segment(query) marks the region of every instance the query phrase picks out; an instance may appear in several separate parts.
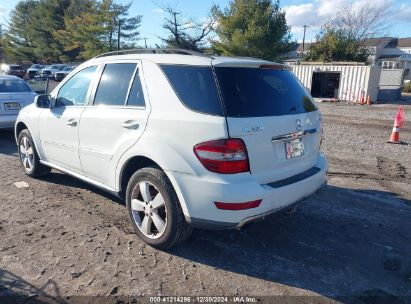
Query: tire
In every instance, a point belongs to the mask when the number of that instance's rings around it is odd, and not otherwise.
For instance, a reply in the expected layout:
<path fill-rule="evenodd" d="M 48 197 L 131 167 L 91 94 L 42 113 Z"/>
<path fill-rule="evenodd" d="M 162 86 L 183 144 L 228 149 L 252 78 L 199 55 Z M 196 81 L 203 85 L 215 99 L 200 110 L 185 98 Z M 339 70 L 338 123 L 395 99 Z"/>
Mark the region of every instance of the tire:
<path fill-rule="evenodd" d="M 156 167 L 148 167 L 136 171 L 129 180 L 126 192 L 126 205 L 130 220 L 135 231 L 139 238 L 152 247 L 159 249 L 168 249 L 188 239 L 193 229 L 186 221 L 177 196 L 169 180 L 164 172 Z M 143 193 L 146 193 L 144 198 Z M 162 222 L 158 219 L 161 218 Z"/>
<path fill-rule="evenodd" d="M 24 172 L 29 176 L 34 178 L 46 175 L 51 172 L 51 168 L 43 165 L 40 163 L 40 159 L 36 150 L 34 143 L 30 133 L 27 129 L 23 129 L 20 133 L 18 137 L 18 152 L 20 161 L 23 167 Z"/>

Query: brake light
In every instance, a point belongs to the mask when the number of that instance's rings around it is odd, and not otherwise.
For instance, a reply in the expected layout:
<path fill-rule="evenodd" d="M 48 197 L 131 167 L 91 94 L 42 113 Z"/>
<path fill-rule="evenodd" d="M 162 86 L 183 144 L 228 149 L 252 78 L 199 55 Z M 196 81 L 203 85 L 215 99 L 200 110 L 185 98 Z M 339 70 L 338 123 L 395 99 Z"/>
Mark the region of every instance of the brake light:
<path fill-rule="evenodd" d="M 194 153 L 206 169 L 212 172 L 223 174 L 234 174 L 238 173 L 249 172 L 249 164 L 246 146 L 241 139 L 224 139 L 220 140 L 214 140 L 199 144 L 194 147 Z"/>
<path fill-rule="evenodd" d="M 215 202 L 215 204 L 218 209 L 227 210 L 243 210 L 255 208 L 259 207 L 262 201 L 261 199 L 257 200 L 248 202 L 240 203 L 231 203 Z"/>

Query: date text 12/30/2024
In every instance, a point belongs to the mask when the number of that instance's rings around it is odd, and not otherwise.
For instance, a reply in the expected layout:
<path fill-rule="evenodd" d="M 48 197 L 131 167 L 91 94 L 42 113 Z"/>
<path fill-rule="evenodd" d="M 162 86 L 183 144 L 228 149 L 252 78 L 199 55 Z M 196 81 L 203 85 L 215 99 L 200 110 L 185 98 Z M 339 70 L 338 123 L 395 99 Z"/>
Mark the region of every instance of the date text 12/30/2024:
<path fill-rule="evenodd" d="M 240 296 L 235 296 L 231 297 L 219 296 L 215 297 L 211 296 L 197 296 L 193 297 L 175 296 L 176 297 L 168 296 L 158 296 L 154 297 L 149 298 L 150 303 L 256 303 L 258 299 L 254 297 Z"/>

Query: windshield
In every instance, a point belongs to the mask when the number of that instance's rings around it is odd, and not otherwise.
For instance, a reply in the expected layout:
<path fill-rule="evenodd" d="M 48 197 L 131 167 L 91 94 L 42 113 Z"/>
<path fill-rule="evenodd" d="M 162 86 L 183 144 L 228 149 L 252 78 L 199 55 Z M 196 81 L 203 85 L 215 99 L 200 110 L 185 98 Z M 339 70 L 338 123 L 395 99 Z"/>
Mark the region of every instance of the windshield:
<path fill-rule="evenodd" d="M 52 69 L 59 69 L 62 67 L 58 65 L 53 65 L 49 67 Z"/>
<path fill-rule="evenodd" d="M 226 115 L 230 117 L 252 117 L 275 116 L 299 114 L 317 110 L 310 96 L 302 85 L 289 70 L 281 70 L 254 68 L 215 67 L 215 71 L 220 87 L 226 111 Z"/>
<path fill-rule="evenodd" d="M 29 68 L 34 69 L 40 69 L 43 67 L 40 65 L 34 64 L 36 65 L 33 65 Z"/>
<path fill-rule="evenodd" d="M 32 92 L 32 91 L 28 85 L 23 81 L 17 80 L 8 80 L 0 79 L 0 93 L 20 92 Z"/>
<path fill-rule="evenodd" d="M 71 67 L 67 67 L 62 70 L 63 71 L 71 71 L 74 69 Z"/>
<path fill-rule="evenodd" d="M 20 66 L 16 65 L 11 65 L 10 68 L 10 70 L 19 70 L 20 68 Z"/>

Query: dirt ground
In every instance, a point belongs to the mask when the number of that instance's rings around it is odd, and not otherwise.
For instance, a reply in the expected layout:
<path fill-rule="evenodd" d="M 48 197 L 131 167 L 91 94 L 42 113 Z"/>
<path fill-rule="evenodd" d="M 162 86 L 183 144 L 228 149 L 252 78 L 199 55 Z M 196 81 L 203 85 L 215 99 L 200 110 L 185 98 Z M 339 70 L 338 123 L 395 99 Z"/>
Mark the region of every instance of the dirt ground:
<path fill-rule="evenodd" d="M 12 132 L 0 131 L 0 297 L 30 295 L 32 300 L 51 302 L 84 302 L 129 300 L 134 296 L 233 296 L 237 295 L 261 297 L 263 302 L 348 303 L 411 303 L 411 107 L 405 106 L 407 124 L 400 137 L 410 145 L 391 145 L 387 144 L 398 105 L 353 106 L 344 104 L 320 104 L 324 120 L 324 135 L 323 148 L 330 160 L 329 185 L 320 193 L 301 203 L 295 213 L 276 216 L 248 226 L 240 231 L 210 231 L 196 230 L 188 242 L 168 252 L 161 252 L 144 245 L 132 232 L 122 202 L 107 194 L 73 178 L 55 171 L 46 178 L 35 180 L 24 175 L 18 160 Z M 29 188 L 19 189 L 12 184 L 21 181 L 28 182 Z"/>

